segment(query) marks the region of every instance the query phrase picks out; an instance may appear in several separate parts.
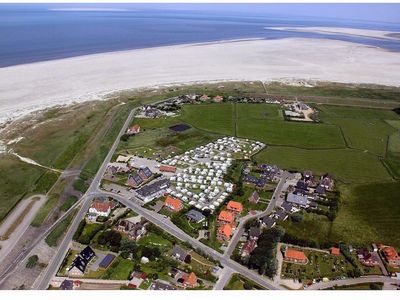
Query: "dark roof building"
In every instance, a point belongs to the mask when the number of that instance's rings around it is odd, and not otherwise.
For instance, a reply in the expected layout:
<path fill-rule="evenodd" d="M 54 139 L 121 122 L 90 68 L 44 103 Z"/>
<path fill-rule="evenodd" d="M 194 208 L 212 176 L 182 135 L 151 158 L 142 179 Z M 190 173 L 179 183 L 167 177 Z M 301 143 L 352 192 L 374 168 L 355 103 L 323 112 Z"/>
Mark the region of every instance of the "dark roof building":
<path fill-rule="evenodd" d="M 326 190 L 325 189 L 322 185 L 318 185 L 316 189 L 315 190 L 316 193 L 321 195 L 325 195 L 326 194 Z"/>
<path fill-rule="evenodd" d="M 162 195 L 168 187 L 169 187 L 170 183 L 169 179 L 165 178 L 160 180 L 159 180 L 146 185 L 136 190 L 136 194 L 137 193 L 139 198 L 144 201 L 148 201 Z"/>
<path fill-rule="evenodd" d="M 177 290 L 177 288 L 169 284 L 161 282 L 162 281 L 157 280 L 152 283 L 150 287 L 150 290 Z"/>
<path fill-rule="evenodd" d="M 275 219 L 277 219 L 279 221 L 283 221 L 287 219 L 288 215 L 285 211 L 281 210 L 279 211 L 278 211 L 274 213 Z"/>
<path fill-rule="evenodd" d="M 306 192 L 308 192 L 308 184 L 306 182 L 302 181 L 298 181 L 296 185 L 296 189 L 299 190 Z"/>
<path fill-rule="evenodd" d="M 192 222 L 198 223 L 203 221 L 204 219 L 205 221 L 205 216 L 200 212 L 196 210 L 192 209 L 186 213 L 185 216 Z"/>
<path fill-rule="evenodd" d="M 179 246 L 177 245 L 176 244 L 172 250 L 171 256 L 178 260 L 182 261 L 183 263 L 187 258 L 189 256 L 190 256 L 186 251 Z"/>
<path fill-rule="evenodd" d="M 99 268 L 106 269 L 109 267 L 114 260 L 115 259 L 115 255 L 111 254 L 107 254 L 100 263 L 99 266 Z"/>
<path fill-rule="evenodd" d="M 80 252 L 80 256 L 84 259 L 88 261 L 90 261 L 94 256 L 95 258 L 95 252 L 90 248 L 92 247 L 88 246 L 86 247 Z"/>
<path fill-rule="evenodd" d="M 71 280 L 67 280 L 67 279 L 63 281 L 60 286 L 60 290 L 72 290 L 73 288 L 73 281 Z"/>
<path fill-rule="evenodd" d="M 133 187 L 137 187 L 141 184 L 143 183 L 143 179 L 137 174 L 130 174 L 127 181 L 126 185 Z"/>
<path fill-rule="evenodd" d="M 286 200 L 287 202 L 295 204 L 301 206 L 306 207 L 307 205 L 307 200 L 308 202 L 307 196 L 299 195 L 293 193 L 289 193 Z"/>
<path fill-rule="evenodd" d="M 274 227 L 276 223 L 275 218 L 274 220 L 271 216 L 267 216 L 262 219 L 262 222 L 268 229 Z"/>
<path fill-rule="evenodd" d="M 147 167 L 143 168 L 141 168 L 138 172 L 138 174 L 141 178 L 142 180 L 146 180 L 150 178 L 153 174 L 149 168 Z"/>
<path fill-rule="evenodd" d="M 281 206 L 285 211 L 289 213 L 290 212 L 292 211 L 293 207 L 294 206 L 290 203 L 286 201 L 284 201 Z"/>
<path fill-rule="evenodd" d="M 261 234 L 261 229 L 258 227 L 251 227 L 249 230 L 249 238 L 251 239 L 255 239 L 257 240 Z"/>

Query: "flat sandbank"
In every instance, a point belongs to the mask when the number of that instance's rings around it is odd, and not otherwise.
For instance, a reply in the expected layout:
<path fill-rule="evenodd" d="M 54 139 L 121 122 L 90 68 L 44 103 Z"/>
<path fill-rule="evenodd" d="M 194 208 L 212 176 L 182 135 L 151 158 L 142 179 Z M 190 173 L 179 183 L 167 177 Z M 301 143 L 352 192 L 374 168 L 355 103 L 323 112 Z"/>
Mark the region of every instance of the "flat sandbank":
<path fill-rule="evenodd" d="M 361 29 L 351 28 L 329 27 L 267 27 L 267 29 L 280 30 L 288 31 L 305 32 L 309 32 L 325 34 L 332 35 L 343 35 L 363 37 L 370 38 L 375 38 L 393 40 L 400 40 L 399 32 L 386 31 L 379 30 Z"/>
<path fill-rule="evenodd" d="M 190 44 L 106 53 L 0 68 L 0 122 L 4 122 L 8 118 L 23 114 L 29 111 L 40 109 L 57 104 L 66 104 L 76 101 L 92 100 L 115 91 L 163 85 L 213 81 L 251 81 L 260 80 L 265 81 L 294 79 L 351 83 L 377 84 L 399 86 L 400 53 L 392 52 L 377 48 L 346 42 L 324 39 L 311 39 L 289 38 L 288 39 L 270 40 L 229 41 L 201 44 Z"/>

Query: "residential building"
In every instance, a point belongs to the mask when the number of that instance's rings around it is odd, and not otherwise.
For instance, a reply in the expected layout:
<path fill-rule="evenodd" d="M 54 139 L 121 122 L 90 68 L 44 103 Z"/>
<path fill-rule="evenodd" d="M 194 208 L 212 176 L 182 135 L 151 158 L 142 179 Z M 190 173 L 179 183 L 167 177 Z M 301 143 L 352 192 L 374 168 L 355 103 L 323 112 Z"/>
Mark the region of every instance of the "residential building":
<path fill-rule="evenodd" d="M 192 209 L 185 214 L 185 215 L 188 220 L 195 223 L 199 223 L 205 220 L 205 216 L 200 212 L 194 209 Z"/>
<path fill-rule="evenodd" d="M 175 166 L 161 165 L 159 168 L 160 172 L 166 172 L 175 173 L 177 169 Z"/>
<path fill-rule="evenodd" d="M 304 252 L 290 248 L 288 248 L 284 253 L 284 260 L 289 262 L 301 264 L 306 264 L 308 263 L 308 259 Z"/>
<path fill-rule="evenodd" d="M 306 195 L 300 195 L 292 193 L 289 193 L 286 200 L 287 202 L 292 203 L 301 207 L 307 207 L 308 199 Z"/>
<path fill-rule="evenodd" d="M 255 240 L 248 240 L 243 246 L 241 252 L 241 256 L 244 257 L 250 255 L 250 254 L 257 246 L 257 241 Z"/>
<path fill-rule="evenodd" d="M 140 132 L 140 125 L 136 124 L 127 129 L 126 134 L 129 135 L 134 135 Z"/>
<path fill-rule="evenodd" d="M 329 191 L 333 189 L 334 183 L 333 179 L 332 178 L 329 174 L 326 174 L 321 177 L 320 185 L 325 188 L 325 189 Z"/>
<path fill-rule="evenodd" d="M 144 182 L 145 181 L 152 177 L 153 173 L 151 171 L 148 167 L 143 167 L 145 168 L 140 168 L 138 172 L 138 174 L 141 178 Z"/>
<path fill-rule="evenodd" d="M 259 236 L 260 238 L 261 233 L 261 229 L 258 227 L 251 227 L 249 230 L 249 239 L 254 240 L 258 240 Z"/>
<path fill-rule="evenodd" d="M 183 204 L 181 200 L 174 198 L 168 195 L 165 200 L 164 205 L 166 208 L 173 212 L 178 212 L 183 208 Z"/>
<path fill-rule="evenodd" d="M 379 265 L 379 261 L 377 256 L 372 254 L 369 250 L 365 248 L 361 248 L 356 251 L 357 253 L 358 258 L 362 264 L 366 266 L 371 267 L 378 265 Z"/>
<path fill-rule="evenodd" d="M 172 285 L 168 284 L 169 283 L 162 282 L 159 280 L 155 280 L 150 286 L 150 290 L 177 290 L 177 288 Z"/>
<path fill-rule="evenodd" d="M 382 254 L 386 260 L 389 265 L 390 266 L 395 267 L 399 267 L 400 265 L 400 257 L 394 247 L 390 246 L 384 246 L 380 248 Z"/>
<path fill-rule="evenodd" d="M 170 186 L 170 182 L 169 179 L 163 178 L 165 179 L 158 180 L 146 185 L 136 190 L 136 193 L 138 198 L 146 203 L 150 201 L 163 195 L 168 187 Z"/>
<path fill-rule="evenodd" d="M 218 232 L 217 237 L 219 240 L 226 241 L 230 240 L 232 233 L 232 226 L 230 224 L 226 224 L 224 225 L 223 225 L 218 228 Z"/>
<path fill-rule="evenodd" d="M 95 253 L 94 252 L 89 245 L 80 252 L 78 256 L 75 257 L 71 264 L 67 269 L 67 274 L 68 272 L 69 277 L 81 277 L 85 274 L 86 268 L 90 261 L 95 257 Z"/>
<path fill-rule="evenodd" d="M 182 262 L 188 261 L 187 260 L 191 257 L 186 250 L 185 250 L 176 244 L 172 250 L 171 256 L 176 259 Z"/>
<path fill-rule="evenodd" d="M 243 211 L 243 207 L 242 203 L 234 201 L 229 201 L 227 204 L 227 210 L 232 213 L 235 214 L 239 214 Z"/>
<path fill-rule="evenodd" d="M 331 247 L 330 249 L 330 253 L 335 256 L 339 256 L 340 254 L 340 249 L 336 247 Z"/>
<path fill-rule="evenodd" d="M 258 203 L 258 202 L 260 199 L 260 197 L 258 193 L 256 192 L 258 191 L 254 191 L 248 199 L 249 202 L 252 203 Z"/>
<path fill-rule="evenodd" d="M 99 265 L 99 268 L 102 269 L 106 269 L 111 265 L 115 258 L 115 255 L 111 254 L 107 254 L 102 260 Z"/>
<path fill-rule="evenodd" d="M 128 238 L 132 240 L 137 241 L 146 234 L 146 221 L 143 217 L 140 222 L 133 222 L 127 219 L 120 219 L 116 225 L 115 228 L 116 230 L 124 233 L 127 234 Z"/>
<path fill-rule="evenodd" d="M 130 186 L 134 188 L 136 188 L 140 186 L 143 182 L 143 179 L 137 174 L 130 174 L 126 183 L 126 185 Z"/>
<path fill-rule="evenodd" d="M 276 220 L 270 216 L 267 216 L 262 219 L 262 224 L 268 228 L 268 229 L 274 227 L 276 224 Z"/>
<path fill-rule="evenodd" d="M 223 97 L 219 95 L 218 95 L 214 97 L 213 100 L 218 103 L 223 101 Z"/>
<path fill-rule="evenodd" d="M 192 288 L 196 286 L 197 284 L 197 277 L 195 273 L 193 272 L 189 273 L 191 274 L 184 273 L 182 277 L 183 281 L 183 285 L 186 287 Z"/>
<path fill-rule="evenodd" d="M 93 201 L 89 209 L 89 212 L 88 217 L 93 221 L 99 216 L 108 217 L 110 214 L 115 205 L 113 202 L 107 199 L 102 199 L 98 198 L 94 200 Z"/>
<path fill-rule="evenodd" d="M 221 211 L 218 217 L 218 223 L 223 224 L 229 224 L 233 222 L 234 220 L 234 216 L 229 212 L 224 210 L 222 211 Z"/>
<path fill-rule="evenodd" d="M 283 210 L 279 210 L 274 213 L 274 218 L 278 221 L 284 221 L 288 218 L 288 214 L 284 211 Z"/>

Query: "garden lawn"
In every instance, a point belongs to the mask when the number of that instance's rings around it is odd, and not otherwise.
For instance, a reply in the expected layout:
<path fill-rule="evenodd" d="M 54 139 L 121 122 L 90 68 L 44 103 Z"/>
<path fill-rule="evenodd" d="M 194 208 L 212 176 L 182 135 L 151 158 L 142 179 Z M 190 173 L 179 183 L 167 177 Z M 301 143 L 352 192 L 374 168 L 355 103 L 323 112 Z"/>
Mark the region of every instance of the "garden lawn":
<path fill-rule="evenodd" d="M 256 161 L 271 164 L 275 164 L 282 168 L 290 170 L 296 170 L 301 172 L 305 170 L 311 170 L 315 173 L 320 174 L 328 173 L 332 174 L 335 179 L 338 179 L 346 183 L 361 183 L 392 180 L 392 178 L 386 169 L 377 157 L 371 154 L 350 149 L 316 150 L 307 150 L 288 147 L 280 147 L 270 146 L 256 155 Z"/>
<path fill-rule="evenodd" d="M 162 248 L 165 250 L 172 248 L 172 243 L 168 240 L 157 234 L 150 232 L 139 240 L 138 244 L 145 246 L 147 245 L 163 247 Z"/>
<path fill-rule="evenodd" d="M 117 280 L 127 280 L 132 271 L 133 271 L 134 263 L 133 261 L 126 259 L 121 258 L 123 257 L 117 257 L 110 267 L 107 270 L 102 277 L 102 279 Z"/>

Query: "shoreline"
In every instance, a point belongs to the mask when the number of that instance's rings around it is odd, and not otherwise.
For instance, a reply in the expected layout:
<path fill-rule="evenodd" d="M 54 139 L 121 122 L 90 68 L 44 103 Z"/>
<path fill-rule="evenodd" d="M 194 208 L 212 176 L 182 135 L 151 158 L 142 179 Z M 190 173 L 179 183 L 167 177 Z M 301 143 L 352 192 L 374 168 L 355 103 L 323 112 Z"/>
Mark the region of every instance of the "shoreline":
<path fill-rule="evenodd" d="M 363 84 L 373 84 L 393 86 L 399 86 L 400 82 L 395 65 L 400 63 L 400 53 L 394 53 L 378 48 L 347 42 L 323 39 L 289 38 L 276 40 L 254 39 L 230 40 L 118 51 L 86 55 L 56 60 L 0 68 L 0 76 L 5 79 L 0 82 L 0 125 L 35 111 L 59 105 L 65 105 L 95 100 L 106 100 L 115 93 L 143 89 L 156 89 L 160 87 L 186 85 L 204 83 L 242 81 L 276 81 L 285 82 L 292 80 L 317 81 Z"/>

